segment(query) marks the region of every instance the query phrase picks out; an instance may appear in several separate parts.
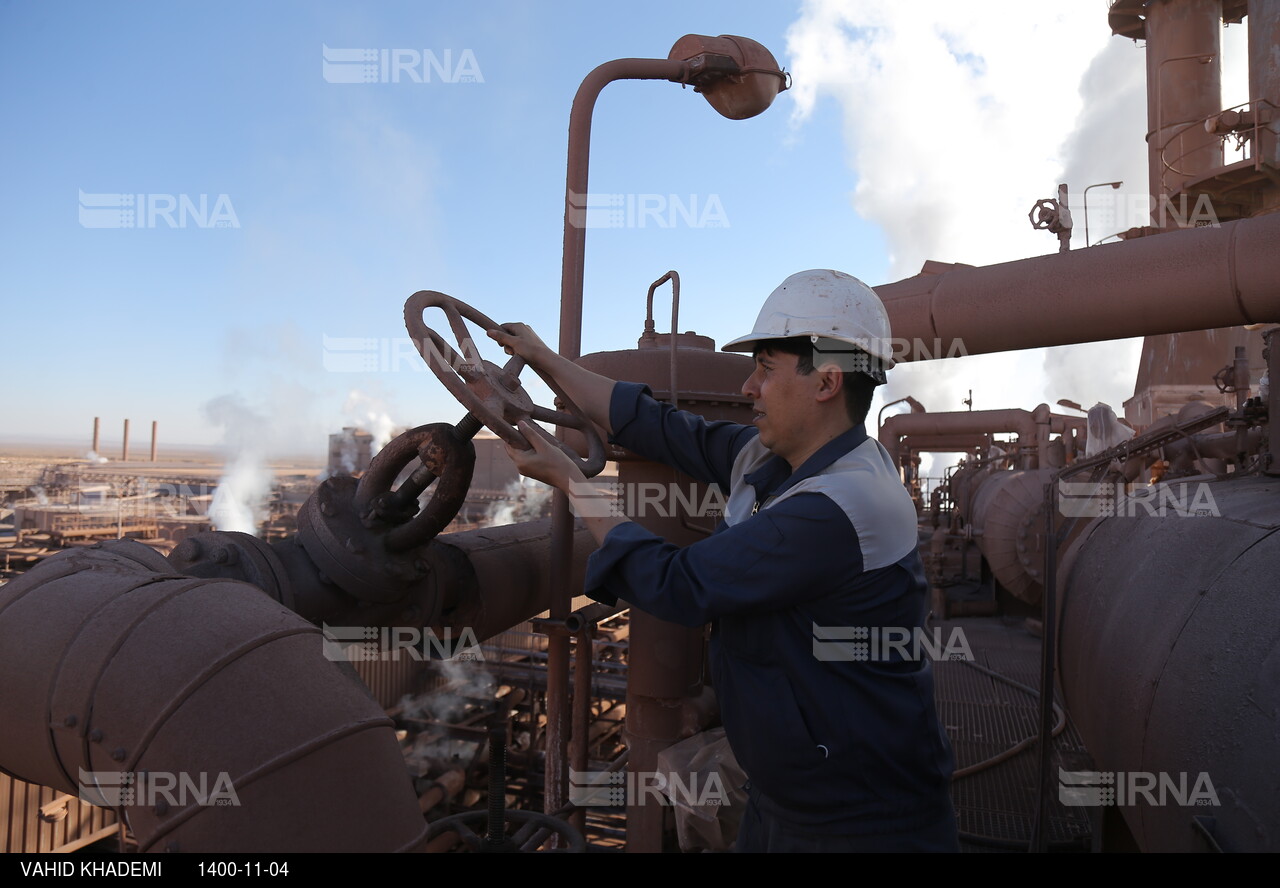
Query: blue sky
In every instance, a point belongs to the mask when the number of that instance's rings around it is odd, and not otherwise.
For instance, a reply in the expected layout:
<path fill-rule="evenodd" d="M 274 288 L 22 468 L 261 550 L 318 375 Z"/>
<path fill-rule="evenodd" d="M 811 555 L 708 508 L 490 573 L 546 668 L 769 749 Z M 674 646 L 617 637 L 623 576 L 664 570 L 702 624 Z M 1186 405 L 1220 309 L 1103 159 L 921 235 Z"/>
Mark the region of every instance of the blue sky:
<path fill-rule="evenodd" d="M 434 378 L 407 360 L 384 361 L 376 373 L 337 372 L 325 366 L 327 337 L 403 340 L 402 303 L 416 289 L 444 290 L 500 321 L 526 320 L 553 342 L 557 328 L 567 121 L 573 91 L 594 65 L 619 57 L 662 57 L 683 33 L 742 34 L 760 40 L 800 81 L 805 28 L 820 28 L 833 3 L 655 2 L 636 7 L 582 2 L 220 2 L 0 2 L 0 161 L 4 168 L 0 264 L 6 384 L 0 392 L 0 437 L 89 438 L 93 416 L 102 416 L 108 452 L 125 416 L 139 429 L 158 419 L 163 443 L 216 444 L 227 434 L 207 405 L 234 401 L 265 449 L 320 452 L 330 431 L 384 412 L 400 425 L 458 419 L 462 411 Z M 646 286 L 670 267 L 682 274 L 682 326 L 724 341 L 747 331 L 764 296 L 789 273 L 811 267 L 838 267 L 874 284 L 896 279 L 923 258 L 983 262 L 1053 251 L 1055 242 L 1033 231 L 1007 243 L 989 258 L 955 244 L 942 256 L 925 237 L 920 258 L 862 182 L 869 135 L 890 161 L 901 144 L 907 180 L 914 176 L 909 146 L 940 137 L 926 128 L 868 134 L 863 109 L 828 72 L 748 122 L 722 119 L 694 92 L 663 82 L 611 84 L 596 107 L 590 190 L 660 207 L 642 223 L 588 231 L 583 351 L 633 348 L 642 327 Z M 451 82 L 420 62 L 417 82 L 333 83 L 322 74 L 325 47 L 428 51 L 437 62 L 471 59 L 472 82 Z M 987 12 L 940 28 L 945 52 L 986 109 L 1002 70 L 992 27 L 1003 4 L 980 4 Z M 85 227 L 80 195 L 144 194 L 143 202 L 220 201 L 228 227 L 205 227 L 198 212 L 125 228 Z M 1076 111 L 1066 108 L 1059 132 L 1038 132 L 1043 156 L 1014 195 L 1025 204 L 1052 194 Z M 1078 99 L 1079 80 L 1109 38 L 1101 5 L 1085 17 L 1091 40 L 1064 53 L 1066 88 Z M 873 44 L 888 54 L 913 26 L 900 20 L 867 29 L 845 18 L 842 52 Z M 890 202 L 925 215 L 938 190 L 925 176 L 919 191 Z M 1032 3 L 1027 19 L 1063 15 Z M 994 389 L 983 406 L 1035 406 L 1002 402 Z"/>

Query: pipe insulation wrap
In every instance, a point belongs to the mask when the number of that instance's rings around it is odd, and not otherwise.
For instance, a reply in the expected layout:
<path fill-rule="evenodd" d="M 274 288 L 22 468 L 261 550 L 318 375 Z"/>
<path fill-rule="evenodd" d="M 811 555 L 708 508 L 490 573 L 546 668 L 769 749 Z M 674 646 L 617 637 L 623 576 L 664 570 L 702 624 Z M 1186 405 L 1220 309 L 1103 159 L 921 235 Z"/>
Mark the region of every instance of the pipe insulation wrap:
<path fill-rule="evenodd" d="M 140 850 L 271 852 L 417 850 L 424 844 L 425 828 L 390 720 L 351 673 L 326 657 L 321 631 L 246 582 L 178 575 L 164 558 L 139 542 L 120 541 L 67 551 L 51 557 L 0 590 L 0 720 L 0 768 L 22 779 L 77 795 L 82 772 L 115 772 L 133 792 L 105 796 L 136 836 Z"/>

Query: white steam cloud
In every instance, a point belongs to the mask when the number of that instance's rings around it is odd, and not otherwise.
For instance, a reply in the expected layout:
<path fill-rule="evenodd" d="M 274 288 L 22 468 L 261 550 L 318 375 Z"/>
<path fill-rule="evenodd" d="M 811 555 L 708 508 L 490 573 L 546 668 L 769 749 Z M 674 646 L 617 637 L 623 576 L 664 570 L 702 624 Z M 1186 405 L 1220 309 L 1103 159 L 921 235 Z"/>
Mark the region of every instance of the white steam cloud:
<path fill-rule="evenodd" d="M 343 408 L 344 416 L 352 423 L 369 432 L 372 437 L 371 452 L 375 456 L 391 439 L 396 425 L 389 415 L 387 406 L 381 399 L 353 388 L 349 394 Z"/>
<path fill-rule="evenodd" d="M 243 532 L 257 536 L 259 524 L 266 518 L 266 505 L 271 494 L 274 478 L 265 461 L 263 437 L 268 424 L 267 418 L 250 409 L 239 397 L 228 395 L 213 399 L 204 406 L 206 417 L 214 425 L 222 429 L 226 464 L 210 505 L 209 515 L 217 530 Z"/>
<path fill-rule="evenodd" d="M 1057 183 L 1068 183 L 1074 220 L 1073 248 L 1085 249 L 1084 188 L 1097 183 L 1124 181 L 1123 187 L 1089 190 L 1088 238 L 1094 242 L 1132 226 L 1146 224 L 1147 180 L 1145 52 L 1139 44 L 1110 34 L 1103 3 L 1025 4 L 1012 13 L 1007 3 L 936 0 L 893 4 L 863 0 L 808 0 L 786 36 L 795 84 L 792 126 L 800 127 L 833 99 L 843 116 L 852 210 L 883 228 L 889 244 L 892 281 L 917 274 L 926 260 L 984 265 L 1056 252 L 1057 238 L 1030 226 L 1027 212 L 1038 198 L 1056 197 Z M 871 410 L 910 393 L 932 411 L 961 411 L 971 389 L 974 409 L 1033 406 L 1066 398 L 1085 404 L 1101 401 L 1117 407 L 1132 394 L 1141 339 L 964 358 L 958 363 L 927 362 L 895 368 Z M 1237 26 L 1224 32 L 1224 107 L 1239 102 L 1244 29 Z"/>

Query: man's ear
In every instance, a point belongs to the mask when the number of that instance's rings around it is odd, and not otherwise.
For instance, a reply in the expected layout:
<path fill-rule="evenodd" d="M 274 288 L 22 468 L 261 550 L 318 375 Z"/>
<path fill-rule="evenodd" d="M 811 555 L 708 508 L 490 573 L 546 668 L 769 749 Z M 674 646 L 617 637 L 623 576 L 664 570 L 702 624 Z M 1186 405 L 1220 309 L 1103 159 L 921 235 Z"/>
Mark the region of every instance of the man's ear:
<path fill-rule="evenodd" d="M 815 371 L 819 376 L 819 384 L 815 398 L 820 402 L 825 402 L 843 396 L 844 373 L 834 364 L 828 364 Z"/>

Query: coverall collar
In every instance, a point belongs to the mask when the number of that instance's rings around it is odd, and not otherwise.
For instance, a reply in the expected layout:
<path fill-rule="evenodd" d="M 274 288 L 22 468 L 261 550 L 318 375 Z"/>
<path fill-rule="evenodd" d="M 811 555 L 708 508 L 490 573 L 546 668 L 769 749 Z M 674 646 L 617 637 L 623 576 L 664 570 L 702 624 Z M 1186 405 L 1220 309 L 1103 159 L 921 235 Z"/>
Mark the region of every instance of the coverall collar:
<path fill-rule="evenodd" d="M 863 424 L 858 424 L 825 444 L 806 460 L 794 473 L 790 472 L 790 466 L 783 457 L 775 455 L 759 468 L 743 476 L 744 480 L 756 490 L 756 502 L 762 504 L 766 498 L 778 496 L 794 485 L 824 470 L 839 458 L 860 446 L 869 438 Z"/>

